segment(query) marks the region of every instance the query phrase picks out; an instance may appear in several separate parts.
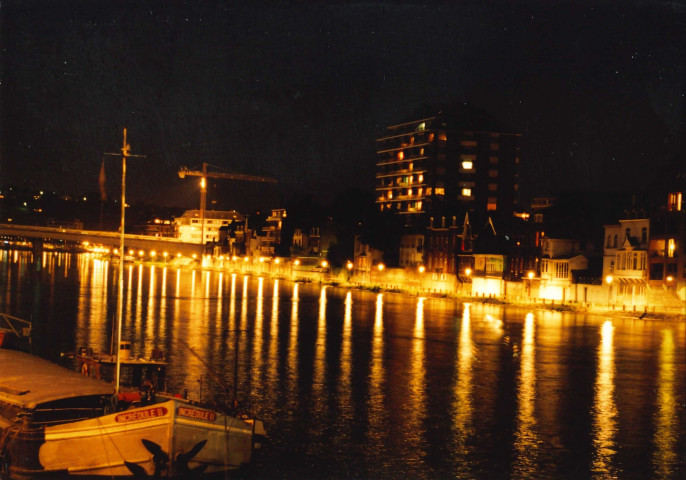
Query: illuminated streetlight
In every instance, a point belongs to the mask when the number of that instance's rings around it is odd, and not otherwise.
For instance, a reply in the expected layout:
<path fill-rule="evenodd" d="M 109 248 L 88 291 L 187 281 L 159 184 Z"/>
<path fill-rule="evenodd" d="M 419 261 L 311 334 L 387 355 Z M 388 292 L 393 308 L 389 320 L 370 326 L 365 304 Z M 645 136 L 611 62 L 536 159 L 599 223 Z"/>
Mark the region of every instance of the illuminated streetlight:
<path fill-rule="evenodd" d="M 533 271 L 529 271 L 527 274 L 527 276 L 529 280 L 528 291 L 529 289 L 529 301 L 531 301 L 532 293 L 532 280 L 534 276 L 534 272 Z"/>
<path fill-rule="evenodd" d="M 383 271 L 385 267 L 386 266 L 382 263 L 378 264 L 378 267 L 377 267 L 379 271 Z"/>
<path fill-rule="evenodd" d="M 608 285 L 608 308 L 610 307 L 611 299 L 613 276 L 608 274 L 605 278 L 605 280 Z"/>
<path fill-rule="evenodd" d="M 419 273 L 423 274 L 424 273 L 426 269 L 425 270 L 425 266 L 422 265 L 421 267 L 420 265 L 418 269 Z"/>
<path fill-rule="evenodd" d="M 469 277 L 470 277 L 472 273 L 472 269 L 470 268 L 466 268 L 465 271 L 465 275 Z"/>
<path fill-rule="evenodd" d="M 328 266 L 328 262 L 325 260 L 324 259 L 321 263 L 321 265 L 324 269 L 325 268 Z"/>

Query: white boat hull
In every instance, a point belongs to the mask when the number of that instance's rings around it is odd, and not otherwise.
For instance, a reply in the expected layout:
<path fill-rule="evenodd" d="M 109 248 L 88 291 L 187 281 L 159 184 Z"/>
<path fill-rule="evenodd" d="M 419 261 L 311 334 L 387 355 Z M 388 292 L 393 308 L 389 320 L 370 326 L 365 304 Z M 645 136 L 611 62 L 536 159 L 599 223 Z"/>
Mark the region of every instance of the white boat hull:
<path fill-rule="evenodd" d="M 237 418 L 174 399 L 161 403 L 132 409 L 95 418 L 45 428 L 45 442 L 39 449 L 39 460 L 45 471 L 65 471 L 72 475 L 127 476 L 145 473 L 149 475 L 160 474 L 175 476 L 182 476 L 193 470 L 209 473 L 230 470 L 249 462 L 253 451 L 254 433 L 265 433 L 259 420 L 253 425 Z"/>

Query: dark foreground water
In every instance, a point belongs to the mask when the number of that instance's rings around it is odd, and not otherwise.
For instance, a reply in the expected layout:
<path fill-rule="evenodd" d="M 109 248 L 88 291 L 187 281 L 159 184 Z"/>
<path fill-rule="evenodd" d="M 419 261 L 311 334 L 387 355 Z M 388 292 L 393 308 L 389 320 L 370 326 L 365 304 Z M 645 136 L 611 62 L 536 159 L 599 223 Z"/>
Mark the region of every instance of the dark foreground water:
<path fill-rule="evenodd" d="M 317 478 L 519 478 L 686 479 L 686 324 L 529 310 L 440 299 L 380 294 L 221 273 L 183 270 L 145 265 L 125 265 L 124 338 L 132 340 L 135 354 L 149 355 L 154 347 L 170 352 L 168 389 L 189 392 L 189 397 L 225 401 L 237 371 L 239 397 L 249 401 L 264 420 L 273 442 L 253 463 L 252 478 L 298 479 Z M 46 254 L 35 259 L 30 253 L 0 252 L 0 310 L 34 321 L 33 353 L 60 362 L 60 353 L 84 345 L 109 350 L 116 300 L 118 267 L 86 255 Z"/>

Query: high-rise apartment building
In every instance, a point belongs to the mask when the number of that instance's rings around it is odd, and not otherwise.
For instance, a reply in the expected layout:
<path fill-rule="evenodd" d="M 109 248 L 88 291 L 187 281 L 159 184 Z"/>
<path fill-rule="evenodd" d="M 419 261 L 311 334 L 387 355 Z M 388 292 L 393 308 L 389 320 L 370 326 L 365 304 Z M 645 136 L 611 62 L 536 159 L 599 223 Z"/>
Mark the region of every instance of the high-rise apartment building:
<path fill-rule="evenodd" d="M 406 225 L 427 226 L 431 217 L 451 216 L 462 218 L 466 212 L 478 219 L 490 216 L 511 216 L 518 202 L 519 190 L 520 135 L 500 132 L 496 128 L 484 130 L 482 121 L 471 126 L 468 118 L 439 114 L 387 127 L 382 137 L 377 140 L 376 203 L 381 212 L 388 211 L 404 216 Z"/>

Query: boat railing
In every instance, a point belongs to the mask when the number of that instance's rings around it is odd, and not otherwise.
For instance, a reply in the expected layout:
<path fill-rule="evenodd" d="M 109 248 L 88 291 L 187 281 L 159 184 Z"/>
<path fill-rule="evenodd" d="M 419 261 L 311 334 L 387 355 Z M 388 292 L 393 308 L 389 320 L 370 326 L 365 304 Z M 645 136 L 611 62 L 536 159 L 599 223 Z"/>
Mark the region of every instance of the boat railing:
<path fill-rule="evenodd" d="M 0 312 L 0 330 L 3 330 L 11 332 L 19 338 L 29 338 L 31 334 L 32 322 L 4 313 Z"/>

